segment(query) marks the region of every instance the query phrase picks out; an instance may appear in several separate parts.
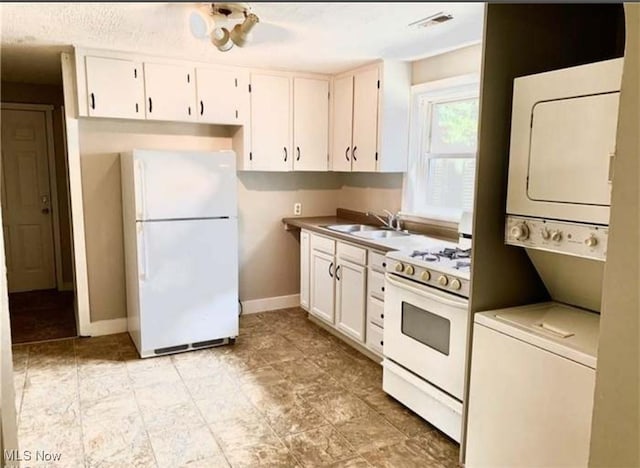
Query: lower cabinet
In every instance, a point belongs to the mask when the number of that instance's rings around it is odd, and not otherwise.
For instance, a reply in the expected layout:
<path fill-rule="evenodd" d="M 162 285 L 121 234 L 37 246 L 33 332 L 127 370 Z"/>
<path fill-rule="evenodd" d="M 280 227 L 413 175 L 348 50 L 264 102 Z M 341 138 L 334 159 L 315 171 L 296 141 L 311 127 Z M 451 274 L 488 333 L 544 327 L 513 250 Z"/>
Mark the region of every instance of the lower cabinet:
<path fill-rule="evenodd" d="M 301 231 L 300 238 L 300 277 L 301 281 L 300 288 L 300 304 L 303 309 L 309 311 L 310 297 L 310 234 L 306 231 Z"/>
<path fill-rule="evenodd" d="M 337 328 L 352 338 L 360 342 L 365 342 L 366 304 L 366 267 L 338 258 L 336 272 L 336 288 Z"/>
<path fill-rule="evenodd" d="M 310 313 L 331 324 L 335 324 L 335 279 L 334 275 L 335 269 L 334 255 L 316 250 L 312 250 L 311 255 L 311 282 Z"/>
<path fill-rule="evenodd" d="M 302 230 L 301 235 L 301 306 L 314 316 L 322 320 L 344 335 L 381 355 L 381 347 L 368 346 L 368 315 L 382 314 L 383 308 L 376 303 L 374 312 L 367 312 L 372 303 L 368 293 L 368 271 L 367 264 L 368 252 L 366 248 Z M 382 332 L 380 331 L 375 343 L 381 340 Z M 308 258 L 308 267 L 304 264 Z M 379 297 L 378 303 L 383 304 Z"/>
<path fill-rule="evenodd" d="M 386 266 L 386 260 L 384 254 L 380 252 L 370 251 L 369 254 L 367 287 L 366 340 L 366 345 L 368 349 L 381 356 L 383 355 L 384 304 L 384 282 L 385 278 L 384 273 Z"/>

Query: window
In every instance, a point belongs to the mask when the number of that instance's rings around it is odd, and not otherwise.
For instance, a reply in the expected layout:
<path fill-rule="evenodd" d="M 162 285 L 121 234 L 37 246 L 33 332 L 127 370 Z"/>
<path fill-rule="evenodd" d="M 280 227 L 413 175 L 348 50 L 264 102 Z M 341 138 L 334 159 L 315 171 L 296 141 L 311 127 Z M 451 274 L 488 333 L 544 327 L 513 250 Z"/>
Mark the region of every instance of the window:
<path fill-rule="evenodd" d="M 479 85 L 477 75 L 468 75 L 415 86 L 412 90 L 412 122 L 409 163 L 408 172 L 405 177 L 403 204 L 403 210 L 405 214 L 440 220 L 458 222 L 463 211 L 471 211 L 473 206 L 476 154 L 477 150 L 478 100 Z"/>

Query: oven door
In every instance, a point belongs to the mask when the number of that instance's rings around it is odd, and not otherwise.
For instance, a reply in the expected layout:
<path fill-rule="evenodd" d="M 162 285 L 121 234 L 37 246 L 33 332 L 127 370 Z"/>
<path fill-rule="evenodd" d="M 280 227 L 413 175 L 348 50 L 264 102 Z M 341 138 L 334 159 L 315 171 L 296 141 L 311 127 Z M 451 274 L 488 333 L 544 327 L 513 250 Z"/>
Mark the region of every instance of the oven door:
<path fill-rule="evenodd" d="M 468 319 L 468 300 L 391 274 L 387 274 L 385 280 L 384 331 L 384 355 L 388 358 L 461 401 L 463 393 L 464 367 L 466 352 L 466 339 Z"/>

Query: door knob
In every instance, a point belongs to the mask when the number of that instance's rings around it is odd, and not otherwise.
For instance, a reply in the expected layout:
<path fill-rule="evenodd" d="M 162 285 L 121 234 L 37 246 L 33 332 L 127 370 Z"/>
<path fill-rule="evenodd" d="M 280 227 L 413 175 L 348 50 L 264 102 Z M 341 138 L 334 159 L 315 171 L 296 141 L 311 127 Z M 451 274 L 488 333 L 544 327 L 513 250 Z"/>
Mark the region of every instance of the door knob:
<path fill-rule="evenodd" d="M 46 208 L 42 208 L 41 212 L 44 214 L 49 214 L 50 210 L 48 207 L 44 207 Z"/>

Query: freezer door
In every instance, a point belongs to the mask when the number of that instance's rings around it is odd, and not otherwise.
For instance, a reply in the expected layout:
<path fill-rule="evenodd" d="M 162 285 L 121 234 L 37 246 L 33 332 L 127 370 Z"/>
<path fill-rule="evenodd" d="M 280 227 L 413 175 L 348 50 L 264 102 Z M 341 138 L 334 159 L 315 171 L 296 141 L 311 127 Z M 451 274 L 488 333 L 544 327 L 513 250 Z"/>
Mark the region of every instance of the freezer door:
<path fill-rule="evenodd" d="M 136 220 L 153 220 L 184 219 L 237 216 L 235 153 L 230 151 L 216 152 L 176 152 L 141 150 L 134 150 L 133 155 L 136 214 Z"/>
<path fill-rule="evenodd" d="M 157 349 L 228 337 L 235 337 L 238 333 L 238 266 L 237 219 L 205 219 L 198 220 L 139 222 L 137 232 L 139 275 L 141 335 L 141 349 L 146 352 Z"/>

